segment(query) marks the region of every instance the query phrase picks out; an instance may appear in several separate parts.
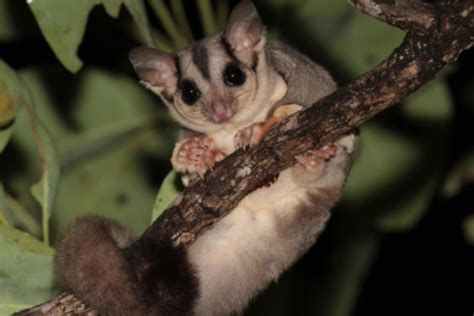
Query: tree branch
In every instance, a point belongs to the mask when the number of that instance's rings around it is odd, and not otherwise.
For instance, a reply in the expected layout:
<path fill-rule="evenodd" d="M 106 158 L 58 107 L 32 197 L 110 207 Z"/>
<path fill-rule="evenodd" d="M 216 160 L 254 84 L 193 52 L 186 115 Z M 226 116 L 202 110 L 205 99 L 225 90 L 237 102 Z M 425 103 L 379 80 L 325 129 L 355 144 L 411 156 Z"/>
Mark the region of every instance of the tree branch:
<path fill-rule="evenodd" d="M 388 107 L 394 105 L 403 97 L 411 93 L 433 78 L 446 64 L 454 62 L 461 52 L 471 47 L 474 43 L 474 2 L 470 0 L 449 0 L 435 4 L 414 0 L 350 0 L 352 4 L 367 14 L 400 28 L 407 32 L 401 45 L 385 60 L 369 72 L 333 93 L 302 112 L 297 113 L 272 129 L 259 145 L 246 151 L 238 150 L 221 162 L 202 180 L 185 190 L 178 198 L 142 235 L 126 252 L 139 246 L 148 239 L 159 240 L 171 239 L 175 245 L 186 245 L 195 240 L 202 232 L 231 211 L 247 194 L 258 188 L 264 183 L 295 163 L 294 156 L 314 148 L 319 148 L 345 134 Z M 42 305 L 16 314 L 21 315 L 62 315 L 57 298 L 47 303 L 56 309 L 49 309 Z M 68 308 L 77 315 L 85 315 L 78 309 Z"/>
<path fill-rule="evenodd" d="M 432 25 L 437 19 L 437 8 L 434 6 L 425 2 L 409 0 L 396 0 L 391 3 L 390 1 L 372 0 L 348 0 L 351 4 L 358 8 L 363 12 L 375 18 L 402 29 L 403 30 L 412 32 L 415 31 L 424 34 L 428 34 Z"/>

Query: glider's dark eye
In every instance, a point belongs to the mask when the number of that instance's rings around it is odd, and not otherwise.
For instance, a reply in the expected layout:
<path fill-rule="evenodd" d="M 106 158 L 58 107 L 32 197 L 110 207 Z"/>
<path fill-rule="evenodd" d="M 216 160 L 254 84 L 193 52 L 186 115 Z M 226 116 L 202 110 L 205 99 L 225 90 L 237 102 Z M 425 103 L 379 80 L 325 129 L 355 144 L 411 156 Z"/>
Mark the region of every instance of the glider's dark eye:
<path fill-rule="evenodd" d="M 246 77 L 245 73 L 234 63 L 230 63 L 225 67 L 223 78 L 224 76 L 224 83 L 229 86 L 240 86 L 245 83 Z"/>
<path fill-rule="evenodd" d="M 195 83 L 189 80 L 183 80 L 180 86 L 181 93 L 181 97 L 184 103 L 188 105 L 194 105 L 200 97 L 201 93 L 200 91 L 195 84 Z"/>

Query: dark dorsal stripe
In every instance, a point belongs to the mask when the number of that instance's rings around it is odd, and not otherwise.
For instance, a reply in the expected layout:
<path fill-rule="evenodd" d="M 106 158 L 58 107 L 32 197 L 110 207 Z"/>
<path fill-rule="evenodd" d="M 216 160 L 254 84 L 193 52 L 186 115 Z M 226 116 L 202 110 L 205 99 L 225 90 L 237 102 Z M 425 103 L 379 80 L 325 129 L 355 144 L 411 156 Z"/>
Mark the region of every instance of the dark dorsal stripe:
<path fill-rule="evenodd" d="M 221 44 L 223 47 L 225 52 L 231 59 L 239 64 L 241 63 L 240 61 L 235 55 L 232 49 L 230 44 L 225 37 L 226 36 L 221 36 L 220 40 Z"/>
<path fill-rule="evenodd" d="M 179 89 L 182 77 L 182 73 L 181 62 L 180 57 L 177 55 L 179 54 L 174 54 L 173 57 L 175 63 L 177 80 L 176 81 L 176 92 Z M 173 103 L 174 99 L 173 96 L 168 93 L 162 93 L 163 97 L 169 101 L 171 103 Z"/>
<path fill-rule="evenodd" d="M 224 50 L 229 57 L 230 58 L 235 62 L 239 64 L 243 64 L 242 63 L 235 55 L 230 45 L 230 44 L 225 37 L 226 36 L 221 36 L 220 40 L 222 47 L 223 45 Z M 259 58 L 258 53 L 254 51 L 251 67 L 252 71 L 256 72 L 258 66 Z"/>
<path fill-rule="evenodd" d="M 181 63 L 179 56 L 176 54 L 174 54 L 173 57 L 176 69 L 177 82 L 179 86 L 179 82 L 181 81 L 182 74 Z"/>
<path fill-rule="evenodd" d="M 192 60 L 195 65 L 201 73 L 205 79 L 210 80 L 209 61 L 208 51 L 207 49 L 202 43 L 198 42 L 192 46 Z"/>
<path fill-rule="evenodd" d="M 251 68 L 253 71 L 254 72 L 256 73 L 257 67 L 258 67 L 259 57 L 257 52 L 254 52 L 253 56 L 253 60 Z"/>

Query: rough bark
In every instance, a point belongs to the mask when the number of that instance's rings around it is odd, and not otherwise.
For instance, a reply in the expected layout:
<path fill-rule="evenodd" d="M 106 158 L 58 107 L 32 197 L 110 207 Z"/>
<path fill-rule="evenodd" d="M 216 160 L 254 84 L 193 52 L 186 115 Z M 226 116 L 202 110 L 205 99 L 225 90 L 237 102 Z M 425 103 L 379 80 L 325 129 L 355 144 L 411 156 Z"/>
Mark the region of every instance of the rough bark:
<path fill-rule="evenodd" d="M 231 211 L 241 199 L 283 170 L 295 163 L 294 156 L 313 148 L 318 148 L 337 139 L 388 107 L 394 105 L 403 97 L 411 93 L 433 78 L 446 64 L 454 62 L 461 52 L 471 47 L 474 43 L 474 2 L 470 0 L 447 0 L 443 2 L 428 3 L 416 0 L 351 0 L 352 4 L 367 14 L 404 30 L 406 35 L 401 45 L 385 60 L 363 76 L 338 89 L 335 93 L 321 100 L 305 111 L 297 113 L 272 129 L 259 145 L 246 151 L 238 150 L 214 167 L 213 171 L 208 173 L 205 178 L 185 190 L 181 195 L 144 233 L 131 247 L 137 247 L 146 239 L 151 238 L 156 240 L 171 239 L 175 245 L 189 244 L 207 228 Z M 65 315 L 67 310 L 73 315 L 84 315 L 91 311 L 70 294 L 64 294 L 47 303 L 18 313 L 16 315 Z"/>

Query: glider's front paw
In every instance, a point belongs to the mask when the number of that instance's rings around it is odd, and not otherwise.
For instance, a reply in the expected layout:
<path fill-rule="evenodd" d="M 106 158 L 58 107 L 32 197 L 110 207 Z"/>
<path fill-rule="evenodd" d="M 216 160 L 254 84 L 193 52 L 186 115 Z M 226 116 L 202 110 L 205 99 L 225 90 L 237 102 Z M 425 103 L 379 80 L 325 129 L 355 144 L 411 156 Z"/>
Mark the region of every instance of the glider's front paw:
<path fill-rule="evenodd" d="M 255 123 L 251 125 L 244 128 L 237 132 L 234 138 L 234 146 L 237 148 L 241 148 L 245 149 L 258 144 L 265 134 L 267 133 L 268 129 L 265 123 L 263 122 L 261 123 Z"/>
<path fill-rule="evenodd" d="M 215 163 L 225 158 L 225 153 L 218 149 L 212 148 L 213 140 L 206 136 L 196 136 L 186 139 L 176 144 L 171 160 L 173 166 L 176 171 L 184 173 L 196 173 L 202 178 L 207 171 L 213 167 Z"/>

